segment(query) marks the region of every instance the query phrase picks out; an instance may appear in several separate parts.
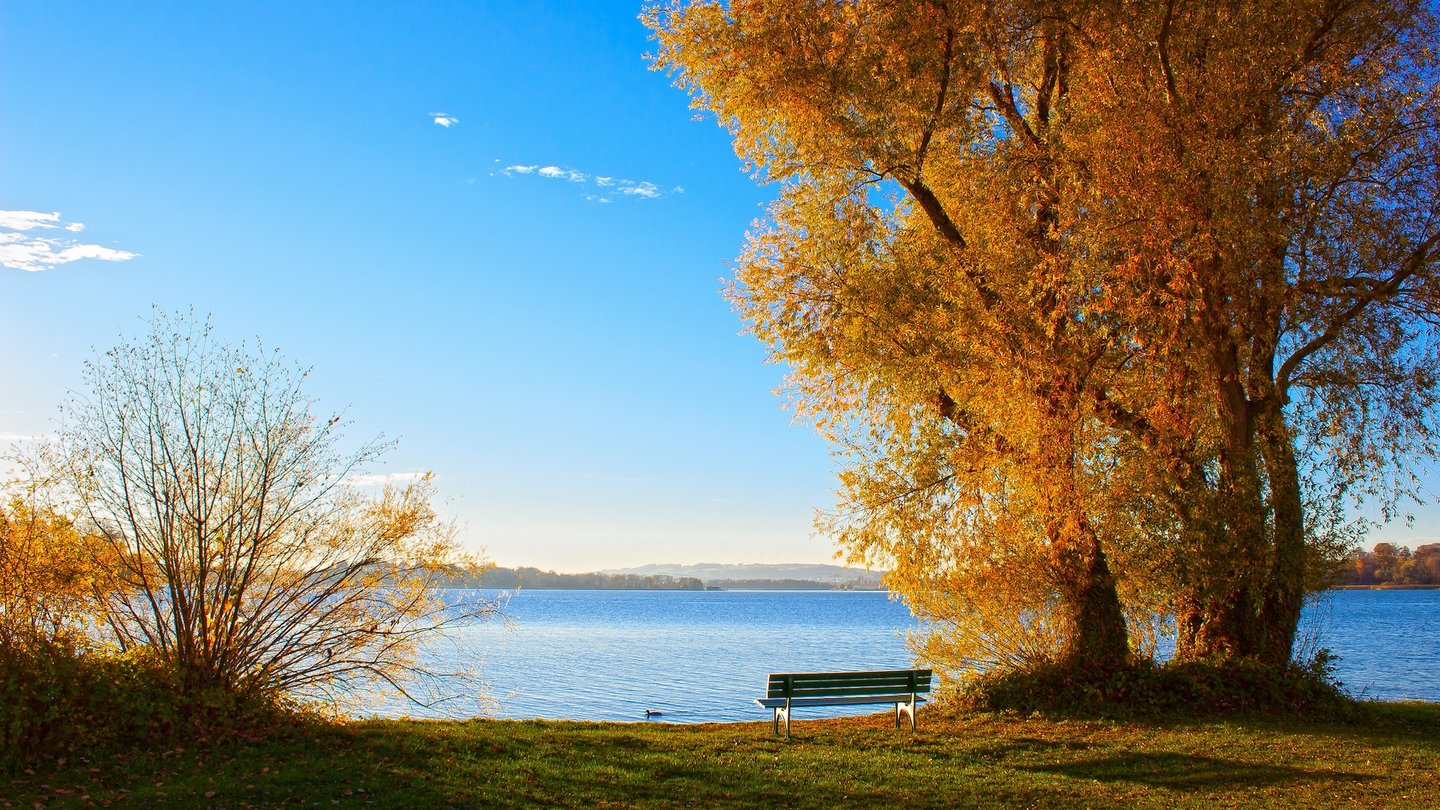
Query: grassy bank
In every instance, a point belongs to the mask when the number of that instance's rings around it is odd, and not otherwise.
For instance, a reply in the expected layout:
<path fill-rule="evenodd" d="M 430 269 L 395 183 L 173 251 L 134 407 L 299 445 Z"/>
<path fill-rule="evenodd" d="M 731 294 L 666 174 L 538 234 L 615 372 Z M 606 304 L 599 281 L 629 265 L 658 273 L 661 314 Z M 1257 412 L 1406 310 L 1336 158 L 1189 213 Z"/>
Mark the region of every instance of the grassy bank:
<path fill-rule="evenodd" d="M 1433 775 L 1440 771 L 1440 704 L 1378 704 L 1366 720 L 1350 724 L 1249 720 L 1134 724 L 922 712 L 919 734 L 896 733 L 885 716 L 798 722 L 793 743 L 774 739 L 768 722 L 693 726 L 519 721 L 372 721 L 297 730 L 256 745 L 132 754 L 103 761 L 54 763 L 10 782 L 0 793 L 3 806 L 264 807 L 312 805 L 349 807 L 514 806 L 736 806 L 1255 807 L 1433 807 L 1437 801 Z"/>

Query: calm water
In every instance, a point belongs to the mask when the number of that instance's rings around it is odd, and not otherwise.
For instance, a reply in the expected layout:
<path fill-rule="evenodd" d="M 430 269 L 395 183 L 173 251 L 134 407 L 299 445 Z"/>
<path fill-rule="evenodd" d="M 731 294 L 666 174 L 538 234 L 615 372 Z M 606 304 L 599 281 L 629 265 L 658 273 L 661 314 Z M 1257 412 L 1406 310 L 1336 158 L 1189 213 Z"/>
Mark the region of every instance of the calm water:
<path fill-rule="evenodd" d="M 508 626 L 485 624 L 462 628 L 429 651 L 440 664 L 480 662 L 480 674 L 489 685 L 494 714 L 501 717 L 643 721 L 645 709 L 659 710 L 667 722 L 766 720 L 768 712 L 754 705 L 769 672 L 903 668 L 912 665 L 904 634 L 917 625 L 903 605 L 875 592 L 741 592 L 557 591 L 537 590 L 519 592 L 507 605 Z M 1353 693 L 1372 699 L 1440 701 L 1440 590 L 1422 591 L 1339 591 L 1308 607 L 1301 628 L 1304 643 L 1329 647 L 1341 657 L 1336 674 Z M 389 706 L 382 713 L 424 715 L 412 706 Z M 811 710 L 806 716 L 823 716 L 823 710 Z"/>

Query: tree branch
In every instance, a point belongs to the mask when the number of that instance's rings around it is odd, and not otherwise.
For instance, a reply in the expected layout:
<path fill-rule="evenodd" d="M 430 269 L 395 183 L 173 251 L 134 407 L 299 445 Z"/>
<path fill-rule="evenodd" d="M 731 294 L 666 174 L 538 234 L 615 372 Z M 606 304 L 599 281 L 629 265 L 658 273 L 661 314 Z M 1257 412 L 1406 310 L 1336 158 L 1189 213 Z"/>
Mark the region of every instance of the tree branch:
<path fill-rule="evenodd" d="M 1301 363 L 1336 339 L 1348 325 L 1361 316 L 1371 304 L 1394 294 L 1405 281 L 1419 273 L 1425 266 L 1434 262 L 1436 257 L 1432 252 L 1440 241 L 1440 231 L 1436 231 L 1414 248 L 1399 269 L 1384 282 L 1373 286 L 1356 300 L 1352 305 L 1337 316 L 1324 331 L 1300 347 L 1283 362 L 1276 376 L 1275 393 L 1283 401 L 1293 375 Z"/>
<path fill-rule="evenodd" d="M 1174 0 L 1167 0 L 1164 18 L 1156 41 L 1159 60 L 1165 80 L 1167 101 L 1173 105 L 1180 100 L 1171 63 L 1168 45 L 1174 10 Z"/>

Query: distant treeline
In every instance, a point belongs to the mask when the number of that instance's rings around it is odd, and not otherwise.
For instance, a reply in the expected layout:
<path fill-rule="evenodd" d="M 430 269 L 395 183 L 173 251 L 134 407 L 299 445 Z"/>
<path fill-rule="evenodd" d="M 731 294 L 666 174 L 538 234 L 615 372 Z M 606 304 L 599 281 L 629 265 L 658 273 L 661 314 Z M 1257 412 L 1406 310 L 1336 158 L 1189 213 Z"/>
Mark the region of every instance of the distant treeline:
<path fill-rule="evenodd" d="M 705 582 L 708 587 L 724 590 L 880 590 L 878 582 L 833 583 L 799 579 L 718 579 Z"/>
<path fill-rule="evenodd" d="M 529 567 L 513 568 L 493 567 L 478 573 L 455 571 L 447 576 L 442 586 L 455 588 L 540 589 L 654 590 L 726 590 L 873 590 L 879 587 L 868 582 L 846 583 L 840 584 L 798 579 L 719 579 L 707 583 L 696 577 L 680 577 L 656 574 L 616 574 L 594 573 L 566 574 Z"/>
<path fill-rule="evenodd" d="M 614 574 L 590 573 L 566 574 L 529 567 L 514 568 L 494 567 L 485 570 L 479 575 L 464 573 L 452 575 L 447 584 L 451 587 L 561 589 L 686 590 L 705 590 L 705 584 L 698 578 L 660 575 Z"/>
<path fill-rule="evenodd" d="M 1440 585 L 1440 543 L 1420 545 L 1413 552 L 1407 547 L 1381 542 L 1371 552 L 1361 551 L 1354 552 L 1351 556 L 1343 584 L 1354 586 L 1377 585 Z"/>

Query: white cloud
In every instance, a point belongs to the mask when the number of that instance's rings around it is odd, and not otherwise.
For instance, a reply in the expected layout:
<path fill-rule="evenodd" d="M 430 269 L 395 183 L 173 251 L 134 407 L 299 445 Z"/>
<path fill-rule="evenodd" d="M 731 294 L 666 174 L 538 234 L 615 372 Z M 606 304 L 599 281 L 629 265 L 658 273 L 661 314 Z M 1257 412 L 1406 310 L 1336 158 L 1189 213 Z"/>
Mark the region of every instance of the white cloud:
<path fill-rule="evenodd" d="M 447 128 L 459 123 L 459 119 L 444 112 L 434 112 L 430 114 L 435 124 Z"/>
<path fill-rule="evenodd" d="M 31 272 L 48 270 L 60 265 L 87 259 L 107 261 L 125 261 L 135 258 L 138 254 L 128 251 L 100 245 L 81 243 L 69 237 L 43 237 L 27 231 L 62 228 L 69 233 L 79 233 L 85 229 L 84 223 L 75 222 L 62 224 L 60 214 L 28 211 L 0 211 L 0 266 Z"/>
<path fill-rule="evenodd" d="M 683 187 L 675 186 L 668 192 L 664 192 L 657 184 L 644 180 L 635 180 L 603 175 L 593 175 L 555 165 L 512 165 L 500 170 L 505 176 L 512 177 L 518 174 L 534 174 L 549 179 L 565 180 L 579 184 L 592 184 L 599 193 L 587 193 L 584 198 L 590 202 L 607 203 L 614 201 L 611 195 L 617 192 L 630 198 L 651 199 L 660 197 L 667 193 L 674 194 L 684 193 Z"/>
<path fill-rule="evenodd" d="M 341 483 L 348 486 L 359 488 L 371 487 L 378 488 L 388 485 L 403 485 L 419 480 L 428 474 L 423 471 L 406 472 L 379 474 L 358 474 L 347 477 Z"/>
<path fill-rule="evenodd" d="M 573 170 L 563 169 L 557 166 L 547 166 L 539 169 L 539 176 L 555 179 L 564 179 L 573 182 L 583 182 L 587 180 L 589 176 Z"/>
<path fill-rule="evenodd" d="M 23 231 L 38 228 L 48 229 L 57 227 L 60 217 L 59 212 L 9 211 L 0 211 L 0 228 Z"/>
<path fill-rule="evenodd" d="M 623 181 L 629 185 L 624 185 L 619 189 L 619 193 L 627 195 L 651 199 L 661 196 L 661 192 L 656 185 L 647 181 L 642 181 L 638 183 L 628 184 L 631 181 Z"/>

